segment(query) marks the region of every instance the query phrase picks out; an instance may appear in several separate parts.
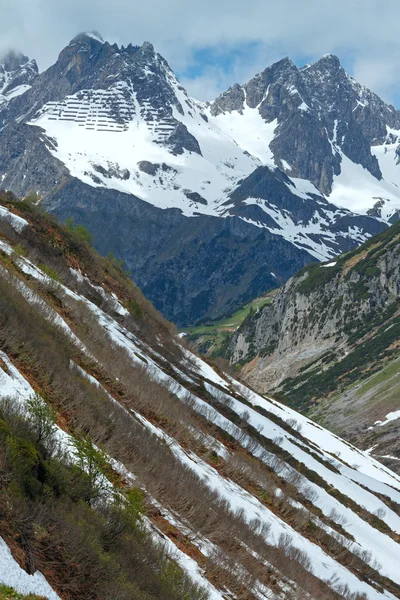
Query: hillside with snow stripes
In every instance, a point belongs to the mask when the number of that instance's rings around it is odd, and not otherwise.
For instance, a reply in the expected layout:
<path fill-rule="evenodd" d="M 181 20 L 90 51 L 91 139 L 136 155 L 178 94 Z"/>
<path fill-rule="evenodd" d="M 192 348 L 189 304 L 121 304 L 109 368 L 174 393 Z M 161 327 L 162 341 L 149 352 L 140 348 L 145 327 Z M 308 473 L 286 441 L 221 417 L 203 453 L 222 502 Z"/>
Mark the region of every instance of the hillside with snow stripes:
<path fill-rule="evenodd" d="M 211 599 L 240 599 L 345 598 L 392 599 L 400 596 L 398 565 L 400 525 L 400 477 L 364 453 L 270 397 L 261 396 L 189 352 L 140 296 L 132 300 L 133 287 L 95 257 L 91 248 L 75 243 L 62 228 L 42 215 L 20 205 L 5 202 L 0 212 L 0 276 L 2 316 L 0 323 L 0 396 L 18 404 L 23 415 L 30 398 L 36 393 L 56 408 L 58 417 L 53 439 L 72 464 L 77 460 L 73 440 L 80 428 L 89 434 L 125 487 L 140 487 L 147 505 L 144 527 Z M 58 342 L 57 371 L 53 367 L 53 341 L 46 348 L 33 337 L 41 330 Z M 40 569 L 44 577 L 49 573 L 53 589 L 63 598 L 63 582 L 56 578 L 49 559 Z M 34 353 L 21 352 L 20 343 L 28 333 L 22 328 L 25 317 L 35 314 L 36 322 L 23 344 Z M 11 570 L 0 582 L 17 587 L 19 574 Z M 114 484 L 108 474 L 102 502 L 111 497 Z M 9 326 L 17 317 L 21 324 L 11 339 Z M 72 392 L 64 395 L 65 380 Z"/>

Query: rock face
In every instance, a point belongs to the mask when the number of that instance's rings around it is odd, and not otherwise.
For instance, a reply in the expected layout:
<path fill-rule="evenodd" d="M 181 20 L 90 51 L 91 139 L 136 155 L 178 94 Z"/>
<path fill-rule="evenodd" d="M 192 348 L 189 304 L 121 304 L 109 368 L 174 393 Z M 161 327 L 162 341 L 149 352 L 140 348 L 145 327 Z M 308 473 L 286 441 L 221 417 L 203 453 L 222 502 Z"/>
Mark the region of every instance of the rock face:
<path fill-rule="evenodd" d="M 82 223 L 93 232 L 96 246 L 106 255 L 111 252 L 124 260 L 125 265 L 129 265 L 133 279 L 160 310 L 178 324 L 192 323 L 202 317 L 216 318 L 283 282 L 296 270 L 309 263 L 312 258 L 305 250 L 297 249 L 289 242 L 265 229 L 261 229 L 236 217 L 223 219 L 214 216 L 200 215 L 195 219 L 186 218 L 178 209 L 161 210 L 129 195 L 102 189 L 98 190 L 85 185 L 75 179 L 59 189 L 46 203 L 47 208 L 63 219 L 71 217 L 77 222 Z M 267 266 L 265 256 L 269 257 Z"/>
<path fill-rule="evenodd" d="M 304 265 L 316 260 L 326 260 L 353 248 L 387 226 L 384 221 L 395 214 L 387 207 L 394 193 L 382 176 L 377 157 L 371 153 L 371 141 L 390 143 L 390 156 L 396 152 L 398 114 L 347 76 L 334 57 L 326 57 L 306 69 L 299 69 L 288 59 L 281 60 L 243 86 L 236 85 L 209 106 L 190 98 L 168 65 L 147 41 L 141 46 L 118 47 L 103 40 L 97 33 L 84 33 L 75 37 L 61 52 L 55 64 L 38 76 L 35 62 L 14 53 L 5 58 L 0 77 L 3 101 L 0 105 L 0 185 L 22 197 L 33 192 L 42 196 L 45 207 L 63 218 L 72 217 L 86 226 L 94 235 L 97 249 L 106 255 L 110 250 L 123 261 L 136 281 L 161 311 L 182 326 L 218 317 L 282 283 Z M 380 211 L 361 215 L 340 207 L 321 193 L 331 190 L 336 174 L 341 172 L 344 159 L 362 164 L 380 190 L 383 201 Z M 392 130 L 390 139 L 384 135 L 389 126 Z M 247 129 L 250 114 L 253 129 Z"/>
<path fill-rule="evenodd" d="M 232 362 L 247 363 L 243 371 L 247 380 L 262 391 L 277 389 L 283 390 L 295 402 L 309 406 L 317 399 L 327 397 L 335 387 L 340 389 L 341 383 L 336 378 L 339 372 L 344 384 L 354 380 L 369 366 L 369 361 L 378 363 L 393 342 L 397 346 L 400 332 L 396 318 L 400 295 L 400 244 L 399 239 L 400 225 L 396 224 L 384 233 L 377 236 L 356 250 L 326 264 L 308 266 L 287 282 L 276 295 L 271 305 L 267 305 L 246 320 L 233 337 L 228 352 Z"/>
<path fill-rule="evenodd" d="M 335 176 L 341 173 L 342 153 L 354 163 L 362 166 L 379 180 L 382 176 L 378 161 L 371 151 L 371 145 L 381 145 L 387 141 L 388 129 L 400 130 L 400 112 L 385 104 L 378 96 L 359 84 L 345 72 L 336 56 L 326 55 L 314 64 L 299 69 L 290 59 L 286 58 L 266 69 L 243 86 L 234 85 L 211 104 L 211 114 L 215 117 L 236 111 L 242 115 L 246 107 L 256 110 L 265 122 L 277 121 L 277 132 L 270 144 L 276 163 L 292 176 L 310 180 L 323 194 L 330 194 Z"/>
<path fill-rule="evenodd" d="M 327 264 L 308 266 L 287 282 L 275 296 L 273 302 L 249 317 L 232 337 L 227 353 L 232 362 L 243 364 L 242 377 L 256 389 L 264 393 L 273 390 L 284 395 L 288 403 L 305 412 L 321 424 L 327 424 L 337 433 L 373 454 L 376 458 L 397 469 L 400 456 L 399 428 L 400 420 L 400 384 L 399 380 L 400 358 L 400 327 L 398 319 L 400 307 L 400 225 L 397 221 L 390 229 L 369 241 L 360 248 Z"/>
<path fill-rule="evenodd" d="M 26 56 L 21 53 L 10 51 L 2 58 L 0 56 L 0 109 L 7 104 L 9 100 L 27 91 L 38 74 L 38 68 L 35 60 L 31 60 Z"/>

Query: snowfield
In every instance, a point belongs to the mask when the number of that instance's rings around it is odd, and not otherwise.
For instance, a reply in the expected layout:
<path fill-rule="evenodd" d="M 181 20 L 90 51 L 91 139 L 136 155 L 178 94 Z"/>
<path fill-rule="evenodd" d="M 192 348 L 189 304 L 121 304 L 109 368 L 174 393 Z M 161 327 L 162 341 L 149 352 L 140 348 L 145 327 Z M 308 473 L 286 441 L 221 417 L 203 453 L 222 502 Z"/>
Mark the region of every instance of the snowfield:
<path fill-rule="evenodd" d="M 12 587 L 18 592 L 25 595 L 32 594 L 43 596 L 49 600 L 62 600 L 54 591 L 40 572 L 36 572 L 34 575 L 30 575 L 20 567 L 13 557 L 9 548 L 3 539 L 0 537 L 0 583 Z"/>

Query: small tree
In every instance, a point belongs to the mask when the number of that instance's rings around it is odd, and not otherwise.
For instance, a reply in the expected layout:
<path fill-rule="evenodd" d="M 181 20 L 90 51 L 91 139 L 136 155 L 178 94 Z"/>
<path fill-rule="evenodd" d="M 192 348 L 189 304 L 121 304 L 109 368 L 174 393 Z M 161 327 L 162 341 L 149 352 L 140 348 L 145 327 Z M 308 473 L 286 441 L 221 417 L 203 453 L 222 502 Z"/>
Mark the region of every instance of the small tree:
<path fill-rule="evenodd" d="M 56 418 L 56 414 L 53 408 L 43 401 L 39 394 L 36 394 L 27 400 L 27 407 L 29 419 L 36 434 L 36 443 L 44 442 L 50 438 L 55 432 L 57 428 L 55 424 Z"/>
<path fill-rule="evenodd" d="M 75 454 L 77 461 L 77 466 L 88 476 L 91 486 L 91 500 L 98 498 L 101 494 L 105 481 L 105 473 L 108 468 L 108 463 L 106 459 L 106 455 L 100 450 L 96 448 L 88 437 L 83 437 L 74 439 Z"/>
<path fill-rule="evenodd" d="M 74 233 L 79 239 L 89 244 L 89 245 L 93 245 L 93 236 L 82 224 L 74 225 L 74 222 L 72 218 L 68 218 L 66 221 L 66 226 L 69 231 Z"/>

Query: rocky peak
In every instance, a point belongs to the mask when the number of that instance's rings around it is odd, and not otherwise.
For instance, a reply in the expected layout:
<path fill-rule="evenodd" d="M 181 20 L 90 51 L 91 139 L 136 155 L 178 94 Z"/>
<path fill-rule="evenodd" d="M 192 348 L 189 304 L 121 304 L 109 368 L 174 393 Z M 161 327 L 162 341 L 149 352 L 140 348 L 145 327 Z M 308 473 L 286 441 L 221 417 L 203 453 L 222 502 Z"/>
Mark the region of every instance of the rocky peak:
<path fill-rule="evenodd" d="M 96 31 L 89 32 L 82 32 L 75 36 L 71 41 L 69 45 L 73 45 L 79 43 L 91 43 L 104 44 L 105 42 L 101 34 Z"/>
<path fill-rule="evenodd" d="M 28 87 L 38 75 L 38 67 L 35 60 L 31 60 L 26 56 L 20 52 L 10 50 L 0 61 L 0 106 L 4 105 L 11 98 L 25 91 Z"/>
<path fill-rule="evenodd" d="M 146 41 L 142 44 L 142 45 L 140 49 L 143 55 L 145 55 L 153 59 L 156 53 L 154 47 L 150 42 Z"/>
<path fill-rule="evenodd" d="M 338 57 L 332 54 L 326 54 L 317 61 L 300 69 L 287 57 L 268 67 L 243 86 L 234 85 L 211 105 L 210 113 L 218 118 L 219 113 L 237 111 L 242 114 L 245 106 L 257 109 L 265 123 L 278 122 L 273 140 L 266 141 L 273 153 L 276 164 L 285 169 L 285 163 L 290 165 L 288 173 L 292 176 L 310 180 L 323 194 L 331 194 L 334 176 L 339 176 L 341 172 L 341 153 L 347 156 L 353 163 L 361 165 L 378 180 L 383 179 L 377 158 L 371 151 L 371 146 L 387 143 L 388 127 L 400 130 L 400 112 L 385 104 L 377 95 L 358 83 L 345 72 Z"/>
<path fill-rule="evenodd" d="M 39 77 L 22 104 L 18 103 L 10 107 L 10 111 L 4 111 L 3 124 L 13 120 L 22 113 L 27 123 L 45 114 L 71 121 L 73 112 L 79 104 L 87 112 L 89 106 L 97 113 L 97 108 L 101 105 L 102 115 L 106 121 L 119 129 L 125 130 L 132 121 L 145 121 L 149 123 L 157 143 L 170 147 L 173 153 L 182 153 L 184 149 L 200 153 L 199 145 L 184 125 L 175 118 L 174 109 L 182 115 L 192 106 L 186 93 L 175 77 L 166 60 L 159 56 L 150 42 L 144 42 L 141 46 L 130 44 L 126 47 L 108 43 L 96 32 L 79 33 L 61 52 L 56 63 Z"/>
<path fill-rule="evenodd" d="M 19 69 L 23 65 L 29 62 L 29 58 L 20 52 L 13 50 L 9 50 L 7 54 L 0 59 L 0 69 L 6 72 L 13 72 Z"/>
<path fill-rule="evenodd" d="M 234 110 L 242 113 L 244 107 L 245 99 L 245 93 L 243 87 L 236 82 L 233 86 L 228 89 L 225 93 L 221 94 L 211 106 L 211 114 L 215 116 L 222 113 L 234 111 Z"/>
<path fill-rule="evenodd" d="M 312 65 L 312 68 L 333 72 L 337 72 L 341 68 L 341 64 L 340 60 L 336 55 L 332 54 L 325 54 L 317 61 Z"/>

